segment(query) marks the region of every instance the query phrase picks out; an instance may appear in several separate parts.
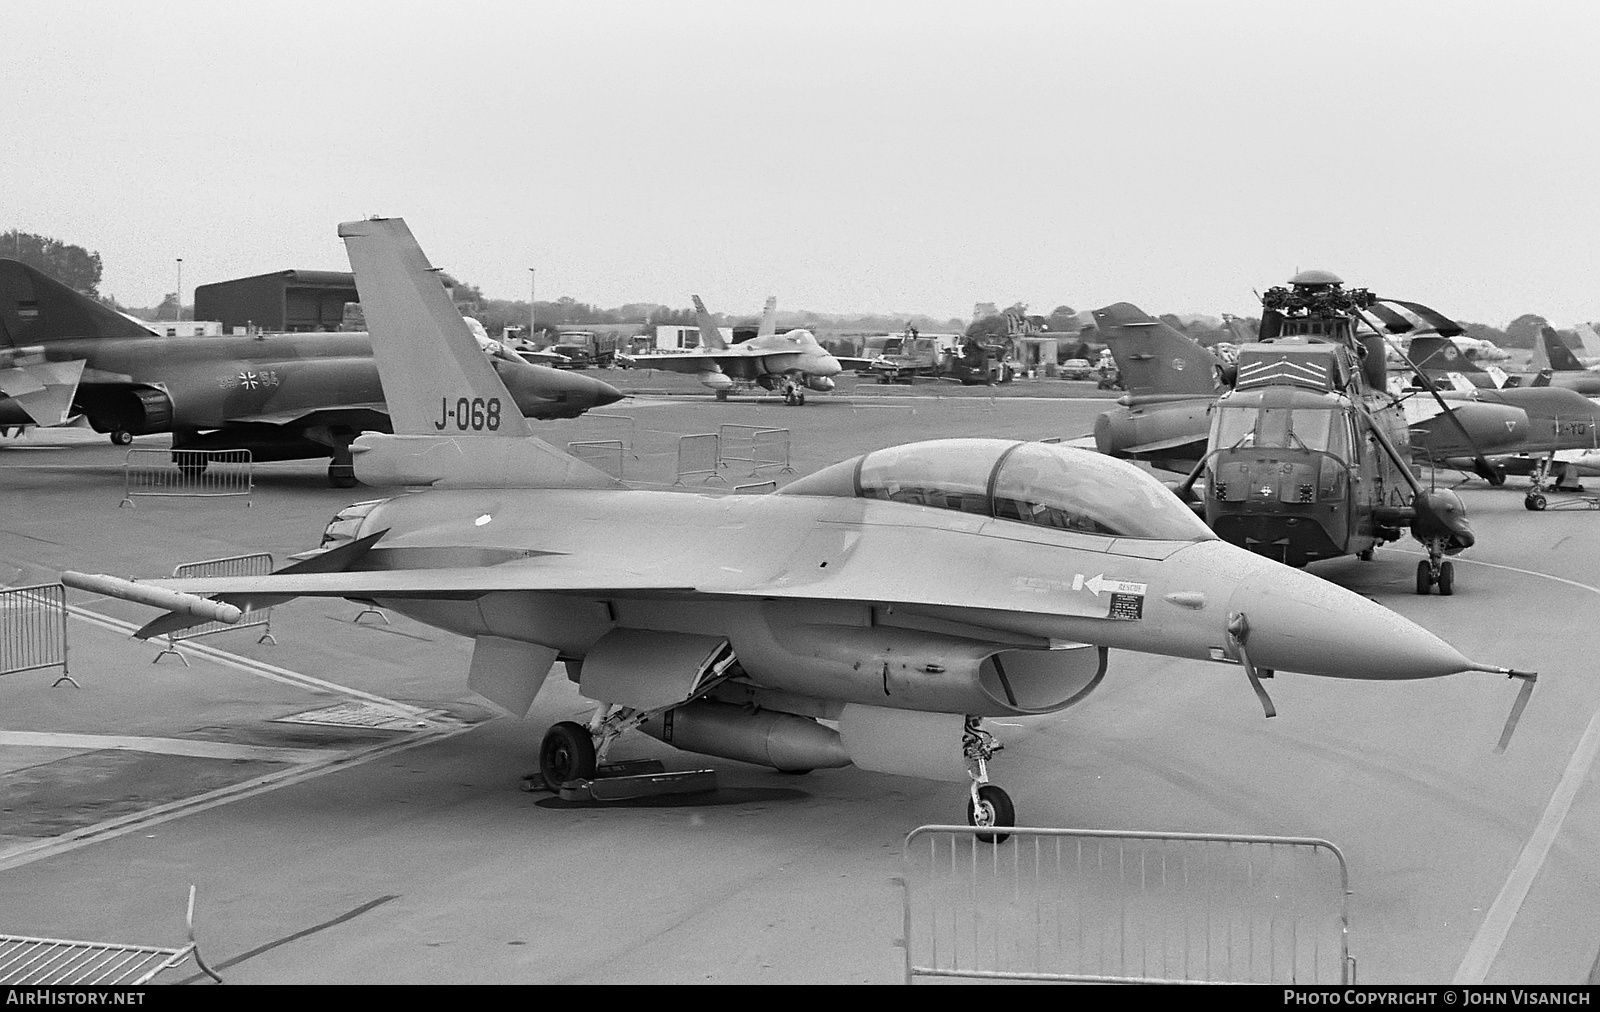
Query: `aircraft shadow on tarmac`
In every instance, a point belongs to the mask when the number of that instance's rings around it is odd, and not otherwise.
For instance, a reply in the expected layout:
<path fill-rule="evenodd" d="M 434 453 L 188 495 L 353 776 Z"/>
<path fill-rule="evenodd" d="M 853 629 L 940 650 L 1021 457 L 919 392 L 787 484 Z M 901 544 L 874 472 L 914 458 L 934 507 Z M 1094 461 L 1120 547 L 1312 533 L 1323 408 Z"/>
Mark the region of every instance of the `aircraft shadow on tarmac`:
<path fill-rule="evenodd" d="M 770 803 L 803 800 L 812 797 L 808 792 L 794 788 L 736 787 L 694 794 L 664 795 L 613 801 L 596 800 L 582 801 L 566 801 L 557 796 L 547 797 L 535 802 L 536 807 L 555 810 L 624 808 L 639 809 L 711 807 L 722 807 L 753 803 Z"/>

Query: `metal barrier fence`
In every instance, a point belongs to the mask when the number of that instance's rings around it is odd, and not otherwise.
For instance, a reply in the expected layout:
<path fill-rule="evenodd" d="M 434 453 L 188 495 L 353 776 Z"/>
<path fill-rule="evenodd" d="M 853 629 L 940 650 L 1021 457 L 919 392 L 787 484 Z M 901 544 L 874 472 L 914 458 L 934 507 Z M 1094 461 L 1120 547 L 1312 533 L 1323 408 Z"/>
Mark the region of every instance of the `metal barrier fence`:
<path fill-rule="evenodd" d="M 201 958 L 195 936 L 193 919 L 195 891 L 191 885 L 187 911 L 189 944 L 178 947 L 140 946 L 0 934 L 0 986 L 50 986 L 79 987 L 136 986 L 148 983 L 159 973 L 193 958 L 197 966 L 219 984 L 223 981 Z"/>
<path fill-rule="evenodd" d="M 719 426 L 717 465 L 724 468 L 730 463 L 749 463 L 751 475 L 765 467 L 780 466 L 782 473 L 794 473 L 790 461 L 790 433 L 789 429 L 730 423 Z"/>
<path fill-rule="evenodd" d="M 634 459 L 638 459 L 636 444 L 636 425 L 633 416 L 589 411 L 584 413 L 583 418 L 600 421 L 608 424 L 609 428 L 621 430 L 617 437 L 623 444 L 625 452 Z"/>
<path fill-rule="evenodd" d="M 1348 872 L 1342 853 L 1326 840 L 1302 838 L 1015 828 L 1001 844 L 979 842 L 973 826 L 924 826 L 908 835 L 903 848 L 905 982 L 921 977 L 1104 982 L 1354 983 L 1355 963 L 1348 953 Z"/>
<path fill-rule="evenodd" d="M 69 673 L 64 588 L 60 583 L 0 589 L 0 675 L 60 666 L 62 672 L 53 685 L 66 681 L 81 688 Z"/>
<path fill-rule="evenodd" d="M 166 645 L 151 662 L 155 663 L 168 654 L 176 656 L 188 667 L 188 660 L 175 649 L 175 643 L 217 633 L 256 627 L 265 629 L 256 642 L 277 644 L 270 631 L 271 606 L 260 609 L 245 608 L 240 621 L 232 624 L 212 621 L 164 635 Z M 267 575 L 273 571 L 273 557 L 268 552 L 244 555 L 183 564 L 174 568 L 173 578 Z"/>
<path fill-rule="evenodd" d="M 619 440 L 569 441 L 567 448 L 570 454 L 620 480 L 623 476 L 623 460 L 625 449 L 624 443 Z"/>
<path fill-rule="evenodd" d="M 134 448 L 127 451 L 124 467 L 125 479 L 125 494 L 119 506 L 135 506 L 134 496 L 166 497 L 220 497 L 243 496 L 248 507 L 253 489 L 253 458 L 250 450 L 167 450 Z"/>
<path fill-rule="evenodd" d="M 704 433 L 679 436 L 677 452 L 677 472 L 674 485 L 681 485 L 687 477 L 702 476 L 702 482 L 714 479 L 725 482 L 718 470 L 720 459 L 720 436 L 715 433 Z"/>

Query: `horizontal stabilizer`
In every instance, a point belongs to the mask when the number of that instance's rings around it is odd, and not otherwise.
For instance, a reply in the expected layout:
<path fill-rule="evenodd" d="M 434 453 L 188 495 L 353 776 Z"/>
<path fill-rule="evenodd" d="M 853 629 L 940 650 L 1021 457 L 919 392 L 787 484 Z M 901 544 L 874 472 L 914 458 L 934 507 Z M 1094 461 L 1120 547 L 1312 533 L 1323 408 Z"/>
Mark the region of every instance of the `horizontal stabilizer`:
<path fill-rule="evenodd" d="M 71 413 L 71 409 L 85 364 L 84 359 L 64 362 L 43 362 L 0 371 L 0 392 L 12 397 L 39 426 L 57 426 L 65 424 Z"/>

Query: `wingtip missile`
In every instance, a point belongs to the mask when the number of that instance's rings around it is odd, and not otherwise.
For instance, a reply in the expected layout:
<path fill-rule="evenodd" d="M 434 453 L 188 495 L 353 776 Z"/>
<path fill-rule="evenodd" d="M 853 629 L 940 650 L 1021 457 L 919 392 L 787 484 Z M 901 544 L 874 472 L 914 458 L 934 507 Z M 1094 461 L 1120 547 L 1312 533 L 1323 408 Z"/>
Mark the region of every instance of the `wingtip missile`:
<path fill-rule="evenodd" d="M 243 613 L 241 609 L 233 605 L 190 594 L 168 590 L 110 576 L 66 571 L 61 574 L 61 583 L 67 587 L 202 618 L 232 624 L 239 621 Z"/>

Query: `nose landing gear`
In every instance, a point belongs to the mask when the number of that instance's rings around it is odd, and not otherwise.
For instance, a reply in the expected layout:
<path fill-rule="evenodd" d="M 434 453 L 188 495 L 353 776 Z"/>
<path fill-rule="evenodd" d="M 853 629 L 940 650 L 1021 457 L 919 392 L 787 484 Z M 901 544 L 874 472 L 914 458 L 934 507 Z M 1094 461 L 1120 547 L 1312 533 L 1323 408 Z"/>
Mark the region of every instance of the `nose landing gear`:
<path fill-rule="evenodd" d="M 1443 544 L 1436 541 L 1429 541 L 1425 545 L 1430 557 L 1418 562 L 1416 573 L 1416 594 L 1427 595 L 1433 586 L 1437 586 L 1441 596 L 1453 596 L 1453 562 L 1443 558 Z"/>
<path fill-rule="evenodd" d="M 989 782 L 987 764 L 994 754 L 1005 747 L 995 737 L 981 727 L 981 717 L 967 716 L 963 741 L 963 753 L 969 763 L 969 770 L 972 780 L 967 810 L 967 824 L 983 829 L 1011 827 L 1015 825 L 1015 809 L 1009 795 L 1001 788 Z M 976 833 L 979 842 L 999 844 L 1007 841 L 1010 833 Z"/>

